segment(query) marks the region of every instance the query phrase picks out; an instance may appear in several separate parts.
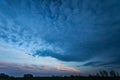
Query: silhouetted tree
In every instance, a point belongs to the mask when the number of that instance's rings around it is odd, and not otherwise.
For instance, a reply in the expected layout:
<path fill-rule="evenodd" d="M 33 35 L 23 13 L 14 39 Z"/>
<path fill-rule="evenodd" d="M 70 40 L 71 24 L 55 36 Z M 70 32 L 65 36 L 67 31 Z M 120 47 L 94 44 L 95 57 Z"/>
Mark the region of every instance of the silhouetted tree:
<path fill-rule="evenodd" d="M 112 70 L 108 73 L 107 71 L 103 70 L 102 71 L 98 71 L 100 72 L 96 74 L 97 78 L 98 76 L 103 77 L 119 77 L 119 73 Z"/>
<path fill-rule="evenodd" d="M 24 74 L 24 78 L 32 78 L 34 76 L 31 74 Z"/>
<path fill-rule="evenodd" d="M 69 76 L 72 77 L 76 77 L 73 75 Z"/>
<path fill-rule="evenodd" d="M 99 73 L 99 76 L 104 77 L 108 77 L 108 72 L 104 70 L 100 71 L 99 71 L 98 75 Z"/>
<path fill-rule="evenodd" d="M 104 77 L 104 72 L 103 71 L 99 71 L 100 76 L 103 77 Z"/>
<path fill-rule="evenodd" d="M 103 71 L 104 77 L 108 77 L 108 72 L 104 70 Z"/>
<path fill-rule="evenodd" d="M 117 72 L 116 71 L 117 77 L 119 77 L 119 73 Z"/>
<path fill-rule="evenodd" d="M 98 74 L 97 72 L 96 77 L 100 77 L 99 72 Z"/>
<path fill-rule="evenodd" d="M 111 70 L 110 73 L 111 78 L 112 77 L 116 77 L 117 75 L 115 71 Z"/>
<path fill-rule="evenodd" d="M 0 78 L 9 78 L 9 76 L 3 73 L 0 73 Z"/>
<path fill-rule="evenodd" d="M 87 76 L 91 77 L 94 76 L 90 74 Z"/>

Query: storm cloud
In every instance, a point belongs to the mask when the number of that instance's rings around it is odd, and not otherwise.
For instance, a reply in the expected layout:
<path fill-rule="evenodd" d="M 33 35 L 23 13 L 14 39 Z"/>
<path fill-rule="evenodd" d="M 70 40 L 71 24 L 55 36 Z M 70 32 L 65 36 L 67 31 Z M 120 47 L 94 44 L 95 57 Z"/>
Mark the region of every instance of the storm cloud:
<path fill-rule="evenodd" d="M 9 1 L 11 0 L 5 0 L 3 1 L 1 0 L 0 3 L 0 47 L 14 48 L 20 50 L 24 51 L 27 54 L 32 56 L 33 57 L 51 57 L 64 62 L 89 62 L 89 60 L 93 60 L 93 62 L 83 64 L 83 66 L 91 66 L 95 67 L 100 66 L 111 64 L 111 65 L 112 67 L 118 65 L 119 65 L 120 49 L 120 1 L 118 0 L 15 0 Z M 107 62 L 105 63 L 103 62 L 103 58 Z M 112 64 L 113 62 L 116 64 Z"/>

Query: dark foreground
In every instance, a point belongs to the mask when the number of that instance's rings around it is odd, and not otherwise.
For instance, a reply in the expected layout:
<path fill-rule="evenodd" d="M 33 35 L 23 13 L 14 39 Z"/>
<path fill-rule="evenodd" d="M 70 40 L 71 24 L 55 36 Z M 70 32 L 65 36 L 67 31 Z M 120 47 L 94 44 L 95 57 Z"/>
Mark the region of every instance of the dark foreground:
<path fill-rule="evenodd" d="M 0 80 L 120 80 L 120 77 L 115 77 L 113 78 L 111 77 L 112 78 L 108 77 L 110 78 L 106 77 L 77 77 L 79 78 L 73 77 L 41 77 L 37 78 L 33 77 L 35 78 L 0 78 Z"/>

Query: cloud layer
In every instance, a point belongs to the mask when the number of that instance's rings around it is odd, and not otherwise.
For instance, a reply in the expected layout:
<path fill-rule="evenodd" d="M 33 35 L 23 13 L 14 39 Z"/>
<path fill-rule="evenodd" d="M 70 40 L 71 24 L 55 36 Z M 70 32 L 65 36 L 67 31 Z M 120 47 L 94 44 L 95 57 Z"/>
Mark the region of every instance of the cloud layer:
<path fill-rule="evenodd" d="M 119 59 L 120 53 L 119 55 L 120 49 L 120 36 L 119 38 L 120 32 L 120 1 L 118 0 L 91 0 L 57 0 L 15 0 L 11 1 L 7 0 L 5 0 L 0 2 L 0 47 L 7 48 L 13 48 L 17 50 L 21 50 L 25 52 L 25 53 L 34 57 L 51 57 L 67 63 L 72 62 L 84 62 L 86 63 L 82 66 L 90 66 L 97 67 L 96 65 L 102 66 L 104 64 L 108 65 L 110 64 L 113 68 L 119 65 L 120 60 Z M 107 62 L 105 63 L 103 62 L 103 58 Z M 114 62 L 116 64 L 111 64 Z"/>

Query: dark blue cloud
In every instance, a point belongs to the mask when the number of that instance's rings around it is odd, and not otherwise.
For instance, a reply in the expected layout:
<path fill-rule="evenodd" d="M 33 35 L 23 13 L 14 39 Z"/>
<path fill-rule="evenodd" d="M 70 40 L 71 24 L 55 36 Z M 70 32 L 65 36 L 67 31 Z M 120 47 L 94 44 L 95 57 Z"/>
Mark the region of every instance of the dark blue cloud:
<path fill-rule="evenodd" d="M 120 3 L 118 0 L 112 1 L 96 1 L 92 2 L 88 0 L 89 1 L 85 1 L 81 2 L 83 0 L 79 0 L 76 7 L 76 3 L 72 2 L 69 1 L 64 4 L 62 4 L 60 8 L 63 7 L 63 9 L 65 12 L 63 13 L 66 18 L 64 22 L 67 24 L 61 23 L 64 24 L 64 27 L 60 26 L 57 26 L 58 30 L 58 33 L 56 30 L 52 32 L 56 33 L 57 34 L 53 34 L 50 32 L 48 32 L 48 34 L 44 36 L 44 39 L 49 42 L 57 44 L 58 46 L 62 46 L 63 49 L 65 49 L 66 53 L 70 53 L 69 54 L 62 56 L 63 55 L 53 56 L 55 57 L 62 60 L 67 59 L 65 60 L 72 61 L 81 61 L 88 60 L 93 57 L 97 55 L 105 54 L 105 56 L 108 55 L 119 54 L 116 52 L 118 52 L 120 47 L 119 40 L 120 42 L 119 34 L 120 26 L 119 28 L 120 23 L 119 25 L 120 19 L 119 21 L 120 16 L 119 14 L 120 12 L 118 11 L 120 7 L 119 5 Z M 112 48 L 113 52 L 109 54 L 109 50 L 111 50 Z M 104 52 L 107 50 L 108 50 L 108 52 Z M 63 57 L 63 59 L 58 57 Z M 83 5 L 82 6 L 82 7 L 79 6 Z M 69 10 L 68 11 L 68 12 L 65 11 Z M 53 57 L 52 54 L 51 56 Z M 59 13 L 61 13 L 60 11 Z M 68 18 L 68 22 L 67 20 Z M 60 24 L 59 22 L 58 24 Z M 59 16 L 60 18 L 60 15 Z"/>
<path fill-rule="evenodd" d="M 120 64 L 119 66 L 120 62 L 116 60 L 113 60 L 109 61 L 92 61 L 88 62 L 81 66 L 86 66 L 84 67 L 88 66 L 86 67 L 90 66 L 92 67 L 96 67 L 101 68 L 99 67 L 106 69 L 119 69 L 120 68 Z"/>
<path fill-rule="evenodd" d="M 77 62 L 88 61 L 97 57 L 100 57 L 102 61 L 102 59 L 109 60 L 114 59 L 115 65 L 118 65 L 120 60 L 118 59 L 120 50 L 120 10 L 119 12 L 120 6 L 120 1 L 118 0 L 14 0 L 12 1 L 6 0 L 4 1 L 0 1 L 0 31 L 1 29 L 0 39 L 5 41 L 8 43 L 10 42 L 20 46 L 23 45 L 27 45 L 26 50 L 29 46 L 31 51 L 33 51 L 31 55 L 34 56 L 41 56 L 45 57 L 49 56 L 63 61 L 73 61 Z M 92 62 L 84 65 L 98 65 L 102 66 L 105 62 Z M 10 21 L 14 23 L 12 25 L 8 22 Z M 14 35 L 11 37 L 10 33 Z M 56 49 L 55 50 L 56 47 L 60 49 L 60 50 Z M 15 27 L 13 26 L 17 26 L 17 28 Z M 51 45 L 49 48 L 47 47 Z M 41 47 L 42 44 L 42 49 Z"/>

